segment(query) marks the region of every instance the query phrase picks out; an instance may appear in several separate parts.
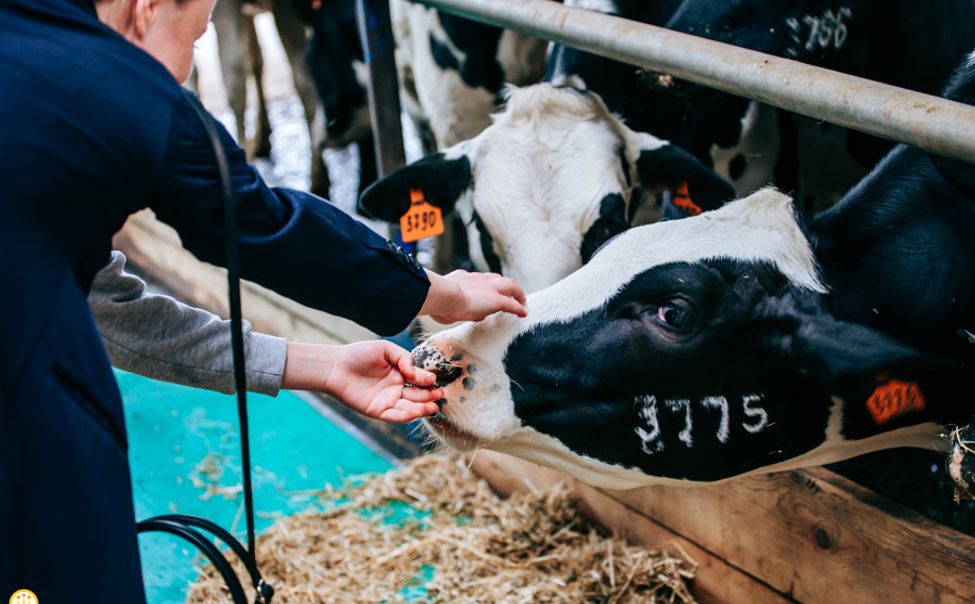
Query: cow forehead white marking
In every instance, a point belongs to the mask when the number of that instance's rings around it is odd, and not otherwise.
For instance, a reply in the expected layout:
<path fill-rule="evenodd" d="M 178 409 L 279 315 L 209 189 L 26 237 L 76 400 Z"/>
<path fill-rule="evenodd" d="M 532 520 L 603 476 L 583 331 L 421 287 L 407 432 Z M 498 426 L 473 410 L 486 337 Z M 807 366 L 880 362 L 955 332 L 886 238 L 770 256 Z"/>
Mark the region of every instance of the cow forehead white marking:
<path fill-rule="evenodd" d="M 748 261 L 767 261 L 773 263 L 791 282 L 817 292 L 824 293 L 810 245 L 797 224 L 791 198 L 769 187 L 746 198 L 728 203 L 722 208 L 693 217 L 656 223 L 631 229 L 613 240 L 585 266 L 558 283 L 529 297 L 530 314 L 521 331 L 541 323 L 568 320 L 602 305 L 638 274 L 659 265 L 681 262 L 698 262 L 709 258 L 724 257 Z"/>
<path fill-rule="evenodd" d="M 696 216 L 638 227 L 625 232 L 608 244 L 586 265 L 554 285 L 528 296 L 528 318 L 519 319 L 500 312 L 479 323 L 468 323 L 441 333 L 436 337 L 455 343 L 489 363 L 500 363 L 510 343 L 519 335 L 547 323 L 568 321 L 602 305 L 637 275 L 656 266 L 678 262 L 694 262 L 717 257 L 771 262 L 790 280 L 800 286 L 822 293 L 826 291 L 819 278 L 812 250 L 796 222 L 791 198 L 773 189 L 764 189 L 746 198 L 729 203 L 719 209 Z"/>

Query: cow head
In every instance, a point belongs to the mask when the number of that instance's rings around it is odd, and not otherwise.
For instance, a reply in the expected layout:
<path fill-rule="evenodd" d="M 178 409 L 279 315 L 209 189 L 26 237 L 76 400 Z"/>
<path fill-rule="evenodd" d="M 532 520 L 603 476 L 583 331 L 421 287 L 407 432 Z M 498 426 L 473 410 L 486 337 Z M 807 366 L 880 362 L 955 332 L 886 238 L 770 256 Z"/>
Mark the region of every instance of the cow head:
<path fill-rule="evenodd" d="M 409 206 L 409 189 L 422 188 L 428 200 L 446 212 L 457 211 L 466 226 L 471 258 L 478 269 L 499 271 L 519 281 L 530 292 L 559 281 L 587 261 L 601 244 L 636 222 L 645 199 L 668 190 L 681 195 L 688 214 L 714 208 L 734 196 L 730 186 L 685 151 L 649 135 L 630 130 L 606 108 L 599 96 L 588 91 L 545 84 L 512 90 L 503 112 L 495 116 L 492 125 L 475 137 L 394 172 L 365 191 L 359 201 L 362 212 L 395 223 Z"/>
<path fill-rule="evenodd" d="M 339 148 L 363 139 L 369 132 L 371 127 L 367 103 L 368 68 L 363 61 L 363 54 L 356 23 L 355 0 L 329 0 L 307 14 L 313 29 L 306 52 L 307 62 L 323 105 L 325 121 L 325 147 Z"/>
<path fill-rule="evenodd" d="M 568 472 L 589 483 L 612 488 L 628 488 L 659 481 L 712 481 L 757 471 L 825 463 L 860 452 L 877 432 L 863 405 L 844 405 L 844 400 L 867 400 L 884 372 L 901 377 L 924 366 L 922 355 L 876 331 L 836 320 L 828 313 L 813 254 L 788 197 L 768 188 L 703 215 L 633 228 L 607 244 L 588 264 L 556 284 L 528 297 L 529 318 L 495 315 L 478 324 L 467 324 L 437 334 L 414 351 L 414 363 L 444 374 L 446 397 L 439 414 L 427 420 L 434 433 L 458 448 L 481 447 L 498 450 Z M 932 426 L 911 418 L 885 426 L 906 431 L 911 438 L 929 439 Z"/>

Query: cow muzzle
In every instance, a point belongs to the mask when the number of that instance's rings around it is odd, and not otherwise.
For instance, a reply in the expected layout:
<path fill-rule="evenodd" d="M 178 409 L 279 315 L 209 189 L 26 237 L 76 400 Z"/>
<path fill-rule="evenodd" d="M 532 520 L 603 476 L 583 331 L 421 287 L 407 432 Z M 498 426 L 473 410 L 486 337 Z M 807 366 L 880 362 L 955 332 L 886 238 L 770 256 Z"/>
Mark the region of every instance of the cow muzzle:
<path fill-rule="evenodd" d="M 502 369 L 484 361 L 461 347 L 451 339 L 437 335 L 413 350 L 414 365 L 437 375 L 437 386 L 444 390 L 444 398 L 439 401 L 440 412 L 427 420 L 426 424 L 434 434 L 455 448 L 466 449 L 507 436 L 509 432 L 520 424 L 513 414 L 508 380 Z"/>
<path fill-rule="evenodd" d="M 425 370 L 434 373 L 437 379 L 435 387 L 445 388 L 454 382 L 465 373 L 466 367 L 463 361 L 463 354 L 457 353 L 448 357 L 445 353 L 433 346 L 421 345 L 412 352 L 414 366 Z"/>

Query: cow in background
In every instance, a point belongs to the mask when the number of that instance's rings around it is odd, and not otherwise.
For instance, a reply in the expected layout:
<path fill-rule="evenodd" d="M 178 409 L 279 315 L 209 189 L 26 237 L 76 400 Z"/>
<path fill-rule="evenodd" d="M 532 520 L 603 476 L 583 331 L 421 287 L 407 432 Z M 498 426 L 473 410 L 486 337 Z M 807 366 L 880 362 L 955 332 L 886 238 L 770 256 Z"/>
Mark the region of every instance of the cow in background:
<path fill-rule="evenodd" d="M 543 75 L 547 42 L 510 30 L 505 30 L 452 15 L 405 0 L 391 0 L 390 9 L 396 43 L 396 59 L 404 108 L 430 137 L 424 142 L 428 151 L 446 148 L 478 134 L 490 124 L 490 115 L 498 109 L 499 96 L 506 83 L 518 86 L 537 83 Z"/>
<path fill-rule="evenodd" d="M 821 464 L 891 447 L 948 448 L 945 427 L 970 420 L 974 405 L 968 396 L 975 353 L 975 183 L 972 166 L 900 145 L 834 207 L 808 220 L 792 198 L 769 188 L 702 215 L 633 228 L 607 244 L 584 267 L 553 286 L 528 297 L 528 319 L 497 316 L 442 332 L 413 352 L 416 365 L 437 371 L 447 392 L 439 414 L 428 421 L 434 432 L 455 447 L 495 449 L 565 471 L 593 485 L 620 489 L 655 483 L 691 484 Z M 975 53 L 960 68 L 944 94 L 949 99 L 975 105 Z"/>
<path fill-rule="evenodd" d="M 600 96 L 585 87 L 585 83 L 551 67 L 556 55 L 549 59 L 549 76 L 559 71 L 557 81 L 508 91 L 504 108 L 480 134 L 395 172 L 364 192 L 359 201 L 362 213 L 395 223 L 407 208 L 409 188 L 423 188 L 428 200 L 448 214 L 456 214 L 462 222 L 452 253 L 479 270 L 499 271 L 518 280 L 529 292 L 548 286 L 581 266 L 603 242 L 632 225 L 658 217 L 658 200 L 665 192 L 678 196 L 689 213 L 713 208 L 734 197 L 733 189 L 695 158 L 675 146 L 626 124 L 608 109 Z M 678 3 L 640 3 L 642 19 L 663 22 Z M 568 0 L 567 5 L 593 6 L 593 1 Z M 629 75 L 635 68 L 612 65 Z"/>
<path fill-rule="evenodd" d="M 490 123 L 490 115 L 497 110 L 505 82 L 524 84 L 537 82 L 544 71 L 546 42 L 515 32 L 477 23 L 403 0 L 391 0 L 390 9 L 396 46 L 396 59 L 402 106 L 415 125 L 425 152 L 446 148 L 460 140 L 476 135 Z M 336 43 L 342 38 L 334 24 L 344 20 L 354 21 L 354 1 L 341 0 L 332 4 L 332 9 L 341 15 L 322 25 L 322 30 L 332 31 L 331 42 L 314 45 L 310 62 L 324 92 L 327 132 L 323 142 L 329 146 L 358 141 L 364 173 L 360 178 L 360 190 L 373 182 L 375 157 L 369 134 L 365 91 L 369 75 L 360 62 L 361 49 L 349 43 Z M 447 231 L 437 244 L 433 264 L 438 271 L 445 272 L 455 268 L 473 268 L 468 258 L 454 253 L 456 247 L 466 247 L 464 227 L 453 215 L 446 217 Z M 394 216 L 390 222 L 398 222 L 400 216 Z M 406 190 L 404 200 L 410 199 Z"/>
<path fill-rule="evenodd" d="M 537 81 L 544 67 L 545 43 L 516 33 L 476 23 L 398 0 L 392 0 L 391 11 L 397 46 L 397 62 L 402 102 L 418 131 L 423 148 L 428 152 L 457 141 L 458 137 L 476 134 L 488 124 L 505 80 L 522 84 Z M 356 143 L 360 151 L 360 191 L 374 182 L 377 169 L 373 152 L 367 93 L 369 75 L 357 30 L 355 0 L 336 0 L 322 3 L 314 10 L 306 0 L 296 0 L 312 30 L 307 51 L 307 60 L 324 108 L 324 134 L 317 139 L 325 148 L 337 148 Z M 434 263 L 441 272 L 455 267 L 453 253 L 441 253 L 447 246 L 439 246 Z M 448 239 L 459 225 L 448 217 Z M 462 261 L 461 267 L 472 268 Z"/>
<path fill-rule="evenodd" d="M 493 124 L 476 137 L 396 171 L 363 192 L 359 209 L 374 217 L 394 223 L 409 208 L 409 189 L 421 188 L 427 200 L 447 213 L 456 213 L 463 223 L 471 261 L 477 269 L 499 272 L 515 279 L 529 292 L 552 284 L 580 267 L 606 240 L 628 228 L 646 196 L 642 192 L 682 191 L 697 203 L 714 208 L 735 196 L 730 186 L 688 153 L 648 134 L 633 131 L 608 110 L 598 95 L 581 89 L 544 83 L 511 90 L 502 113 L 495 116 Z"/>
<path fill-rule="evenodd" d="M 302 103 L 311 141 L 310 191 L 327 198 L 330 185 L 328 174 L 321 152 L 322 144 L 320 140 L 322 128 L 315 125 L 319 104 L 318 98 L 305 56 L 306 38 L 306 23 L 301 14 L 303 0 L 219 0 L 214 7 L 213 22 L 217 36 L 220 60 L 229 103 L 235 115 L 237 127 L 237 140 L 248 149 L 251 157 L 266 155 L 270 153 L 270 131 L 262 85 L 263 62 L 253 23 L 253 16 L 260 11 L 269 10 L 274 16 L 275 25 L 291 67 L 296 91 Z M 247 145 L 244 130 L 244 118 L 248 77 L 253 78 L 257 92 L 257 132 L 253 143 Z"/>
<path fill-rule="evenodd" d="M 553 50 L 551 79 L 563 73 L 581 78 L 589 88 L 602 94 L 610 109 L 626 117 L 631 127 L 665 138 L 686 149 L 732 183 L 740 196 L 772 182 L 784 190 L 795 191 L 804 205 L 821 209 L 833 203 L 868 171 L 893 146 L 886 141 L 776 109 L 763 104 L 656 73 L 648 73 L 560 45 Z M 803 0 L 784 4 L 761 0 L 684 0 L 665 24 L 671 29 L 934 95 L 969 49 L 975 36 L 975 0 L 935 0 L 931 2 L 854 0 Z M 642 3 L 625 0 L 582 1 L 585 6 L 651 24 Z"/>

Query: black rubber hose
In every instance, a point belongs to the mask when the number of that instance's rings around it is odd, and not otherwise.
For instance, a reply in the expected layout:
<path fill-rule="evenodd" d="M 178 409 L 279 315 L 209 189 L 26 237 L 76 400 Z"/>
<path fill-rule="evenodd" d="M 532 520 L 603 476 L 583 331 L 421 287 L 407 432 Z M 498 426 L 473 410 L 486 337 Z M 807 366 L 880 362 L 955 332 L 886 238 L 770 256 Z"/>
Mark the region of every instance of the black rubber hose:
<path fill-rule="evenodd" d="M 193 544 L 204 553 L 220 574 L 228 588 L 234 604 L 248 604 L 244 590 L 236 574 L 228 561 L 212 542 L 197 530 L 180 522 L 159 517 L 145 519 L 137 524 L 138 533 L 153 532 L 164 532 L 180 537 Z"/>

